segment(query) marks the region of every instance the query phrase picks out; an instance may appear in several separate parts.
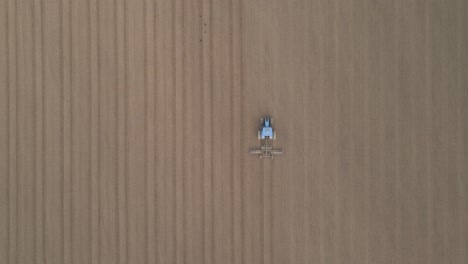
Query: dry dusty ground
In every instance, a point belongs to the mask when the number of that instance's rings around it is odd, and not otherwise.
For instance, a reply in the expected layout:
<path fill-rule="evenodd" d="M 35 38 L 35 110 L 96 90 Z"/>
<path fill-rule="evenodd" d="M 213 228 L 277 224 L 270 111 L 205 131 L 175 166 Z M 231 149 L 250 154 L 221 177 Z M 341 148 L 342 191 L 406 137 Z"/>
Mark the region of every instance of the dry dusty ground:
<path fill-rule="evenodd" d="M 281 0 L 201 0 L 197 1 L 103 0 L 74 1 L 68 0 L 0 0 L 0 263 L 68 264 L 105 263 L 269 264 L 276 263 L 468 263 L 468 105 L 468 15 L 468 1 Z M 261 160 L 248 154 L 248 148 L 257 146 L 258 117 L 273 115 L 278 135 L 275 145 L 284 149 L 285 155 L 273 160 Z"/>

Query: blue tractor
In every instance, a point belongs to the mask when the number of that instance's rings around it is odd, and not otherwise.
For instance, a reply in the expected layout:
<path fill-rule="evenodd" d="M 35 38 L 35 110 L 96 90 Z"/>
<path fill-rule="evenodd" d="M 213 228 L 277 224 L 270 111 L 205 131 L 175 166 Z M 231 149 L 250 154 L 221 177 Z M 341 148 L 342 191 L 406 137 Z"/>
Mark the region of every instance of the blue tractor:
<path fill-rule="evenodd" d="M 261 140 L 261 144 L 260 148 L 253 148 L 249 150 L 249 154 L 259 155 L 260 159 L 265 158 L 269 158 L 273 159 L 273 156 L 278 155 L 282 155 L 283 153 L 282 149 L 274 149 L 270 141 L 276 139 L 276 133 L 272 127 L 273 119 L 269 117 L 265 117 L 260 119 L 260 130 L 258 130 L 258 139 Z"/>
<path fill-rule="evenodd" d="M 266 118 L 261 118 L 260 121 L 261 128 L 258 132 L 258 139 L 265 140 L 263 139 L 270 138 L 268 139 L 273 140 L 276 138 L 276 134 L 272 127 L 273 123 L 273 119 L 269 117 L 264 117 Z"/>

